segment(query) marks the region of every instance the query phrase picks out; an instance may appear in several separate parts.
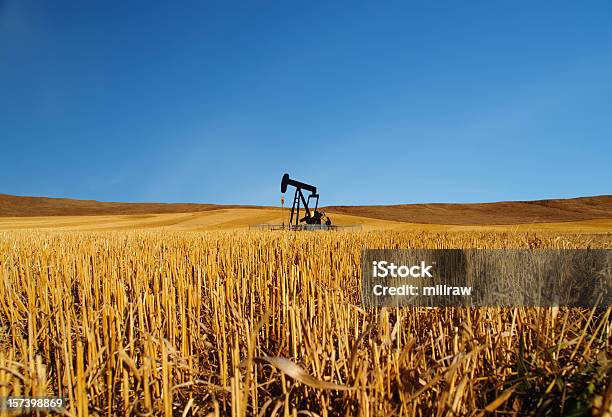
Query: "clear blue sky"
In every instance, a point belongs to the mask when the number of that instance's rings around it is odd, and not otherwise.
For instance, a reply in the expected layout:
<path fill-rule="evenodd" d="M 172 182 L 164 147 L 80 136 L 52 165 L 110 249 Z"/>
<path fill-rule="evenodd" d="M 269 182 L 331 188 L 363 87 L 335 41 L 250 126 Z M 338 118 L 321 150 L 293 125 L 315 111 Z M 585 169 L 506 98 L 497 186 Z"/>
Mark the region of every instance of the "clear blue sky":
<path fill-rule="evenodd" d="M 0 193 L 53 196 L 119 201 L 149 201 L 260 204 L 278 204 L 280 178 L 284 172 L 320 187 L 321 204 L 376 204 L 426 202 L 468 202 L 569 197 L 612 193 L 612 3 L 608 1 L 350 1 L 209 1 L 181 2 L 0 0 Z"/>

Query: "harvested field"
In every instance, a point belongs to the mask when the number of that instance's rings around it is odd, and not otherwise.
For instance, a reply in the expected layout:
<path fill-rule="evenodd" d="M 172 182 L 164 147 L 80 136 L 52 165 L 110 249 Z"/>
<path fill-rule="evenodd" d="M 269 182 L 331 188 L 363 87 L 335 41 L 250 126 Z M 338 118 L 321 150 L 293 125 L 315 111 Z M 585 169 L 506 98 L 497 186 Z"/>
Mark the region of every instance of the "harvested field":
<path fill-rule="evenodd" d="M 559 415 L 564 414 L 601 415 L 612 408 L 612 326 L 610 309 L 520 308 L 445 308 L 363 309 L 359 302 L 359 258 L 362 248 L 428 247 L 433 248 L 528 248 L 535 235 L 521 232 L 377 232 L 343 233 L 118 231 L 108 232 L 38 231 L 0 231 L 0 396 L 58 394 L 68 397 L 68 415 L 233 415 L 328 416 L 440 415 Z M 541 233 L 536 236 L 539 248 L 612 248 L 610 235 Z"/>

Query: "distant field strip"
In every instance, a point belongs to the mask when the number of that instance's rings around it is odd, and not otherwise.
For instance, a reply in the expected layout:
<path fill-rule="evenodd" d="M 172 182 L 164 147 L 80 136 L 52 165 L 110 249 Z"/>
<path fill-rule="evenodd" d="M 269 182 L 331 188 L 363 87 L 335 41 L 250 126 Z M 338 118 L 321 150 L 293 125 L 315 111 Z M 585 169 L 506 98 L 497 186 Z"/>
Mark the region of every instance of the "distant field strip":
<path fill-rule="evenodd" d="M 372 206 L 334 206 L 326 208 L 331 212 L 394 221 L 430 224 L 474 225 L 498 225 L 517 224 L 550 223 L 604 219 L 612 219 L 612 196 L 603 196 L 531 201 L 514 201 L 489 203 L 455 204 L 442 203 L 430 204 L 412 204 Z"/>
<path fill-rule="evenodd" d="M 347 222 L 380 228 L 395 228 L 394 223 L 470 226 L 478 225 L 541 224 L 553 224 L 567 222 L 578 222 L 596 220 L 612 220 L 612 195 L 564 199 L 464 204 L 419 204 L 352 206 L 332 206 L 323 208 L 332 218 L 338 224 Z M 280 209 L 272 207 L 177 203 L 122 203 L 39 197 L 23 197 L 0 194 L 0 218 L 24 217 L 103 216 L 165 214 L 170 216 L 158 218 L 162 222 L 169 222 L 170 226 L 180 223 L 189 217 L 169 215 L 174 214 L 197 213 L 202 215 L 195 218 L 195 224 L 202 223 L 202 227 L 226 229 L 253 223 L 281 222 Z M 91 221 L 84 219 L 78 221 L 84 224 L 96 224 L 99 220 Z M 234 218 L 223 219 L 226 213 L 231 213 Z M 140 222 L 145 228 L 150 223 Z M 153 224 L 157 219 L 149 219 Z"/>
<path fill-rule="evenodd" d="M 188 213 L 88 216 L 10 217 L 0 217 L 0 230 L 40 229 L 48 230 L 101 231 L 136 229 L 156 229 L 186 231 L 228 230 L 248 229 L 249 225 L 267 223 L 283 223 L 283 213 L 286 221 L 288 210 L 257 208 L 230 208 Z M 333 213 L 329 214 L 336 225 L 363 225 L 363 230 L 430 231 L 484 231 L 488 230 L 505 231 L 555 231 L 581 233 L 612 233 L 612 219 L 605 219 L 564 222 L 541 223 L 510 225 L 471 225 L 425 224 L 403 222 Z"/>

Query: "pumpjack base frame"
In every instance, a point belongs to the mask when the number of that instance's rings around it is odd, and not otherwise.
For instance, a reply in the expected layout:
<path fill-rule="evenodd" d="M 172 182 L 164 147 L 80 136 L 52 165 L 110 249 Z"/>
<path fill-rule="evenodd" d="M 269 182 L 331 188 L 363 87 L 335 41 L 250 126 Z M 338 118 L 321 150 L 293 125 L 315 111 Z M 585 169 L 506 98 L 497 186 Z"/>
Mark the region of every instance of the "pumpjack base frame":
<path fill-rule="evenodd" d="M 249 225 L 249 230 L 278 231 L 352 231 L 360 231 L 364 227 L 361 225 L 334 225 L 316 224 L 312 225 L 306 224 L 293 225 L 283 224 L 257 224 L 253 225 Z"/>

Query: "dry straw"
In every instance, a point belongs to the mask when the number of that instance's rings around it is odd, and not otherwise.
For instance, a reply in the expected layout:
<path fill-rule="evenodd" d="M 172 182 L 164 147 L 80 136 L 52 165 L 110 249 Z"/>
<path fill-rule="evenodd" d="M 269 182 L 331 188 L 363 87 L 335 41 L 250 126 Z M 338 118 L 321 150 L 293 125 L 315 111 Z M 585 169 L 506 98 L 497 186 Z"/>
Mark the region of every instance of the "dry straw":
<path fill-rule="evenodd" d="M 372 416 L 401 415 L 429 416 L 498 414 L 505 415 L 583 413 L 603 416 L 612 406 L 610 382 L 612 326 L 609 310 L 552 308 L 477 309 L 447 308 L 363 309 L 359 302 L 359 260 L 362 248 L 530 248 L 534 237 L 519 233 L 347 233 L 221 232 L 207 233 L 117 232 L 94 233 L 25 231 L 0 233 L 0 396 L 58 394 L 68 399 L 67 416 L 157 415 L 308 416 L 355 415 Z M 550 248 L 612 247 L 609 235 L 540 235 L 536 246 Z"/>

